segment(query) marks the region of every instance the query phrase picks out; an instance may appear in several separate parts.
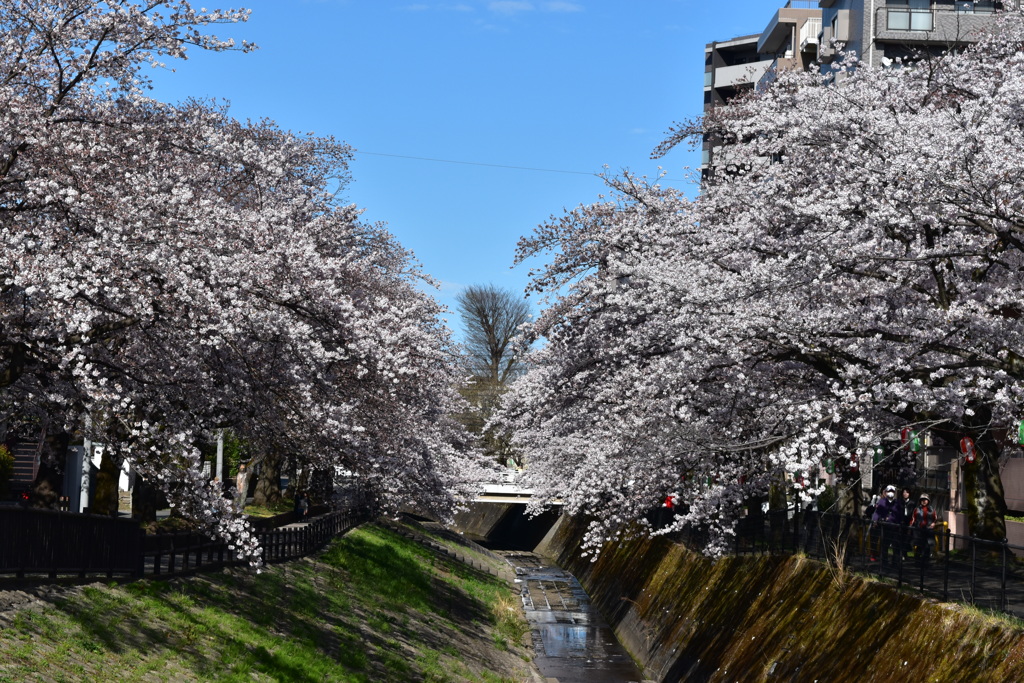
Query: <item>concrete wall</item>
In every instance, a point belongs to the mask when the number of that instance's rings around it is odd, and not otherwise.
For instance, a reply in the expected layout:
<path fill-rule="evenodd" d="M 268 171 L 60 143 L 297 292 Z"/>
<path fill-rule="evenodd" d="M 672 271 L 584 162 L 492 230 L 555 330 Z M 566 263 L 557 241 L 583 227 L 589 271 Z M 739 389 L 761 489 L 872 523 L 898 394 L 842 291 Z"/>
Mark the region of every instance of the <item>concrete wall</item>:
<path fill-rule="evenodd" d="M 474 503 L 469 505 L 467 510 L 458 512 L 455 517 L 455 528 L 473 540 L 481 540 L 486 538 L 509 512 L 514 505 L 509 503 Z"/>
<path fill-rule="evenodd" d="M 665 683 L 715 681 L 1001 681 L 1024 680 L 1024 634 L 1005 623 L 952 605 L 930 603 L 880 583 L 836 573 L 821 563 L 796 556 L 729 557 L 715 562 L 662 539 L 644 539 L 605 545 L 597 559 L 580 556 L 578 549 L 585 523 L 564 517 L 538 549 L 575 574 L 648 678 Z"/>
<path fill-rule="evenodd" d="M 1024 458 L 1013 457 L 1008 459 L 1002 467 L 1000 473 L 1004 488 L 1004 497 L 1008 510 L 1024 511 Z"/>
<path fill-rule="evenodd" d="M 461 512 L 456 515 L 454 528 L 473 540 L 497 548 L 512 550 L 533 551 L 549 533 L 560 517 L 559 510 L 551 510 L 536 516 L 531 516 L 526 513 L 526 505 L 518 503 L 484 503 L 478 502 L 470 505 L 468 510 Z"/>

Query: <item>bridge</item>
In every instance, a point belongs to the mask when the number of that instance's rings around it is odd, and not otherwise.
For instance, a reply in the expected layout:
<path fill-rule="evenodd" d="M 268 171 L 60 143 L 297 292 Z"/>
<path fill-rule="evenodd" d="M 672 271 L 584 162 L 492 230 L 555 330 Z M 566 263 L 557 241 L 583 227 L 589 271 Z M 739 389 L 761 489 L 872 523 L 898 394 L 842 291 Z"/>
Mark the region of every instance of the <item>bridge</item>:
<path fill-rule="evenodd" d="M 533 489 L 525 486 L 521 480 L 521 472 L 514 470 L 505 470 L 491 483 L 484 485 L 468 507 L 456 514 L 456 527 L 470 538 L 495 547 L 507 549 L 532 550 L 546 535 L 560 515 L 561 501 L 555 501 L 555 507 L 535 516 L 527 515 L 526 508 L 534 493 Z"/>
<path fill-rule="evenodd" d="M 529 503 L 534 493 L 533 489 L 525 486 L 521 483 L 522 471 L 510 469 L 505 469 L 501 473 L 499 478 L 495 481 L 485 485 L 473 500 L 474 503 L 499 503 L 524 504 Z M 551 504 L 560 506 L 562 501 L 556 500 Z"/>
<path fill-rule="evenodd" d="M 532 497 L 533 493 L 533 489 L 527 488 L 515 483 L 496 483 L 494 484 L 486 484 L 473 500 L 475 503 L 528 503 Z"/>

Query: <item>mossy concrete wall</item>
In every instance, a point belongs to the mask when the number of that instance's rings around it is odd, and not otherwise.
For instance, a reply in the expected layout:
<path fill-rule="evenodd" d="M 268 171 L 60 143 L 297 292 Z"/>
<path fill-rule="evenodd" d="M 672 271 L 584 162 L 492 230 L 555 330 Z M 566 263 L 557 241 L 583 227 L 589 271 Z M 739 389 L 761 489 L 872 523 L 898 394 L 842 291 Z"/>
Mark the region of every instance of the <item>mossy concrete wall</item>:
<path fill-rule="evenodd" d="M 454 528 L 463 533 L 472 540 L 484 543 L 492 543 L 497 547 L 512 550 L 533 550 L 560 518 L 560 513 L 556 510 L 550 510 L 535 516 L 528 515 L 524 503 L 508 503 L 474 502 L 456 514 Z"/>
<path fill-rule="evenodd" d="M 1024 681 L 1024 631 L 1010 623 L 957 605 L 933 603 L 878 582 L 852 576 L 838 577 L 825 564 L 797 556 L 759 556 L 726 558 L 715 562 L 661 538 L 607 544 L 594 562 L 577 552 L 584 525 L 565 516 L 537 550 L 575 574 L 648 678 L 667 683 L 713 681 L 835 681 L 995 682 Z"/>
<path fill-rule="evenodd" d="M 466 508 L 456 513 L 454 528 L 464 533 L 474 540 L 486 539 L 512 509 L 515 505 L 507 503 L 469 503 Z"/>

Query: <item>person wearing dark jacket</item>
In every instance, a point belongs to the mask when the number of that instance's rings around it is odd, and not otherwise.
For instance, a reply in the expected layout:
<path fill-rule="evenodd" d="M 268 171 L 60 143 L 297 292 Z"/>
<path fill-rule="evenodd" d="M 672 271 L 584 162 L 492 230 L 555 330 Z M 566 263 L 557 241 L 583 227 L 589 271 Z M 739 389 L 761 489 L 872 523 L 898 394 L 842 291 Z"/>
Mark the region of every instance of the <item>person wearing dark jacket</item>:
<path fill-rule="evenodd" d="M 896 499 L 896 486 L 888 485 L 885 489 L 884 494 L 879 500 L 872 515 L 872 549 L 877 547 L 883 566 L 889 563 L 889 549 L 892 548 L 894 562 L 898 559 L 896 555 L 900 552 L 900 535 L 904 520 L 902 502 Z M 876 557 L 872 555 L 871 559 L 875 561 Z"/>
<path fill-rule="evenodd" d="M 928 567 L 930 562 L 931 549 L 934 533 L 934 526 L 937 520 L 937 516 L 934 510 L 930 505 L 930 497 L 925 493 L 920 495 L 919 504 L 914 511 L 908 525 L 912 530 L 914 541 L 917 547 L 916 561 L 919 566 Z"/>

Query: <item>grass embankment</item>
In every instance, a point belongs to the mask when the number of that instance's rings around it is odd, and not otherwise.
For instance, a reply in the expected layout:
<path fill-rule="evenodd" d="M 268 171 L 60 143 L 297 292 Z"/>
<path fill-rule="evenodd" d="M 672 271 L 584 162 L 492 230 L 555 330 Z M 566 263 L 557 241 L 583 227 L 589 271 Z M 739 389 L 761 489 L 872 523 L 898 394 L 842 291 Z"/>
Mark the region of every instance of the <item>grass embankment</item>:
<path fill-rule="evenodd" d="M 141 581 L 118 586 L 96 584 L 62 593 L 41 605 L 19 610 L 7 627 L 0 620 L 0 682 L 43 681 L 351 681 L 374 683 L 381 681 L 476 681 L 484 683 L 531 680 L 527 652 L 520 644 L 526 623 L 508 583 L 462 564 L 379 526 L 367 525 L 336 540 L 317 557 L 269 567 L 259 576 L 241 569 L 171 581 Z"/>

